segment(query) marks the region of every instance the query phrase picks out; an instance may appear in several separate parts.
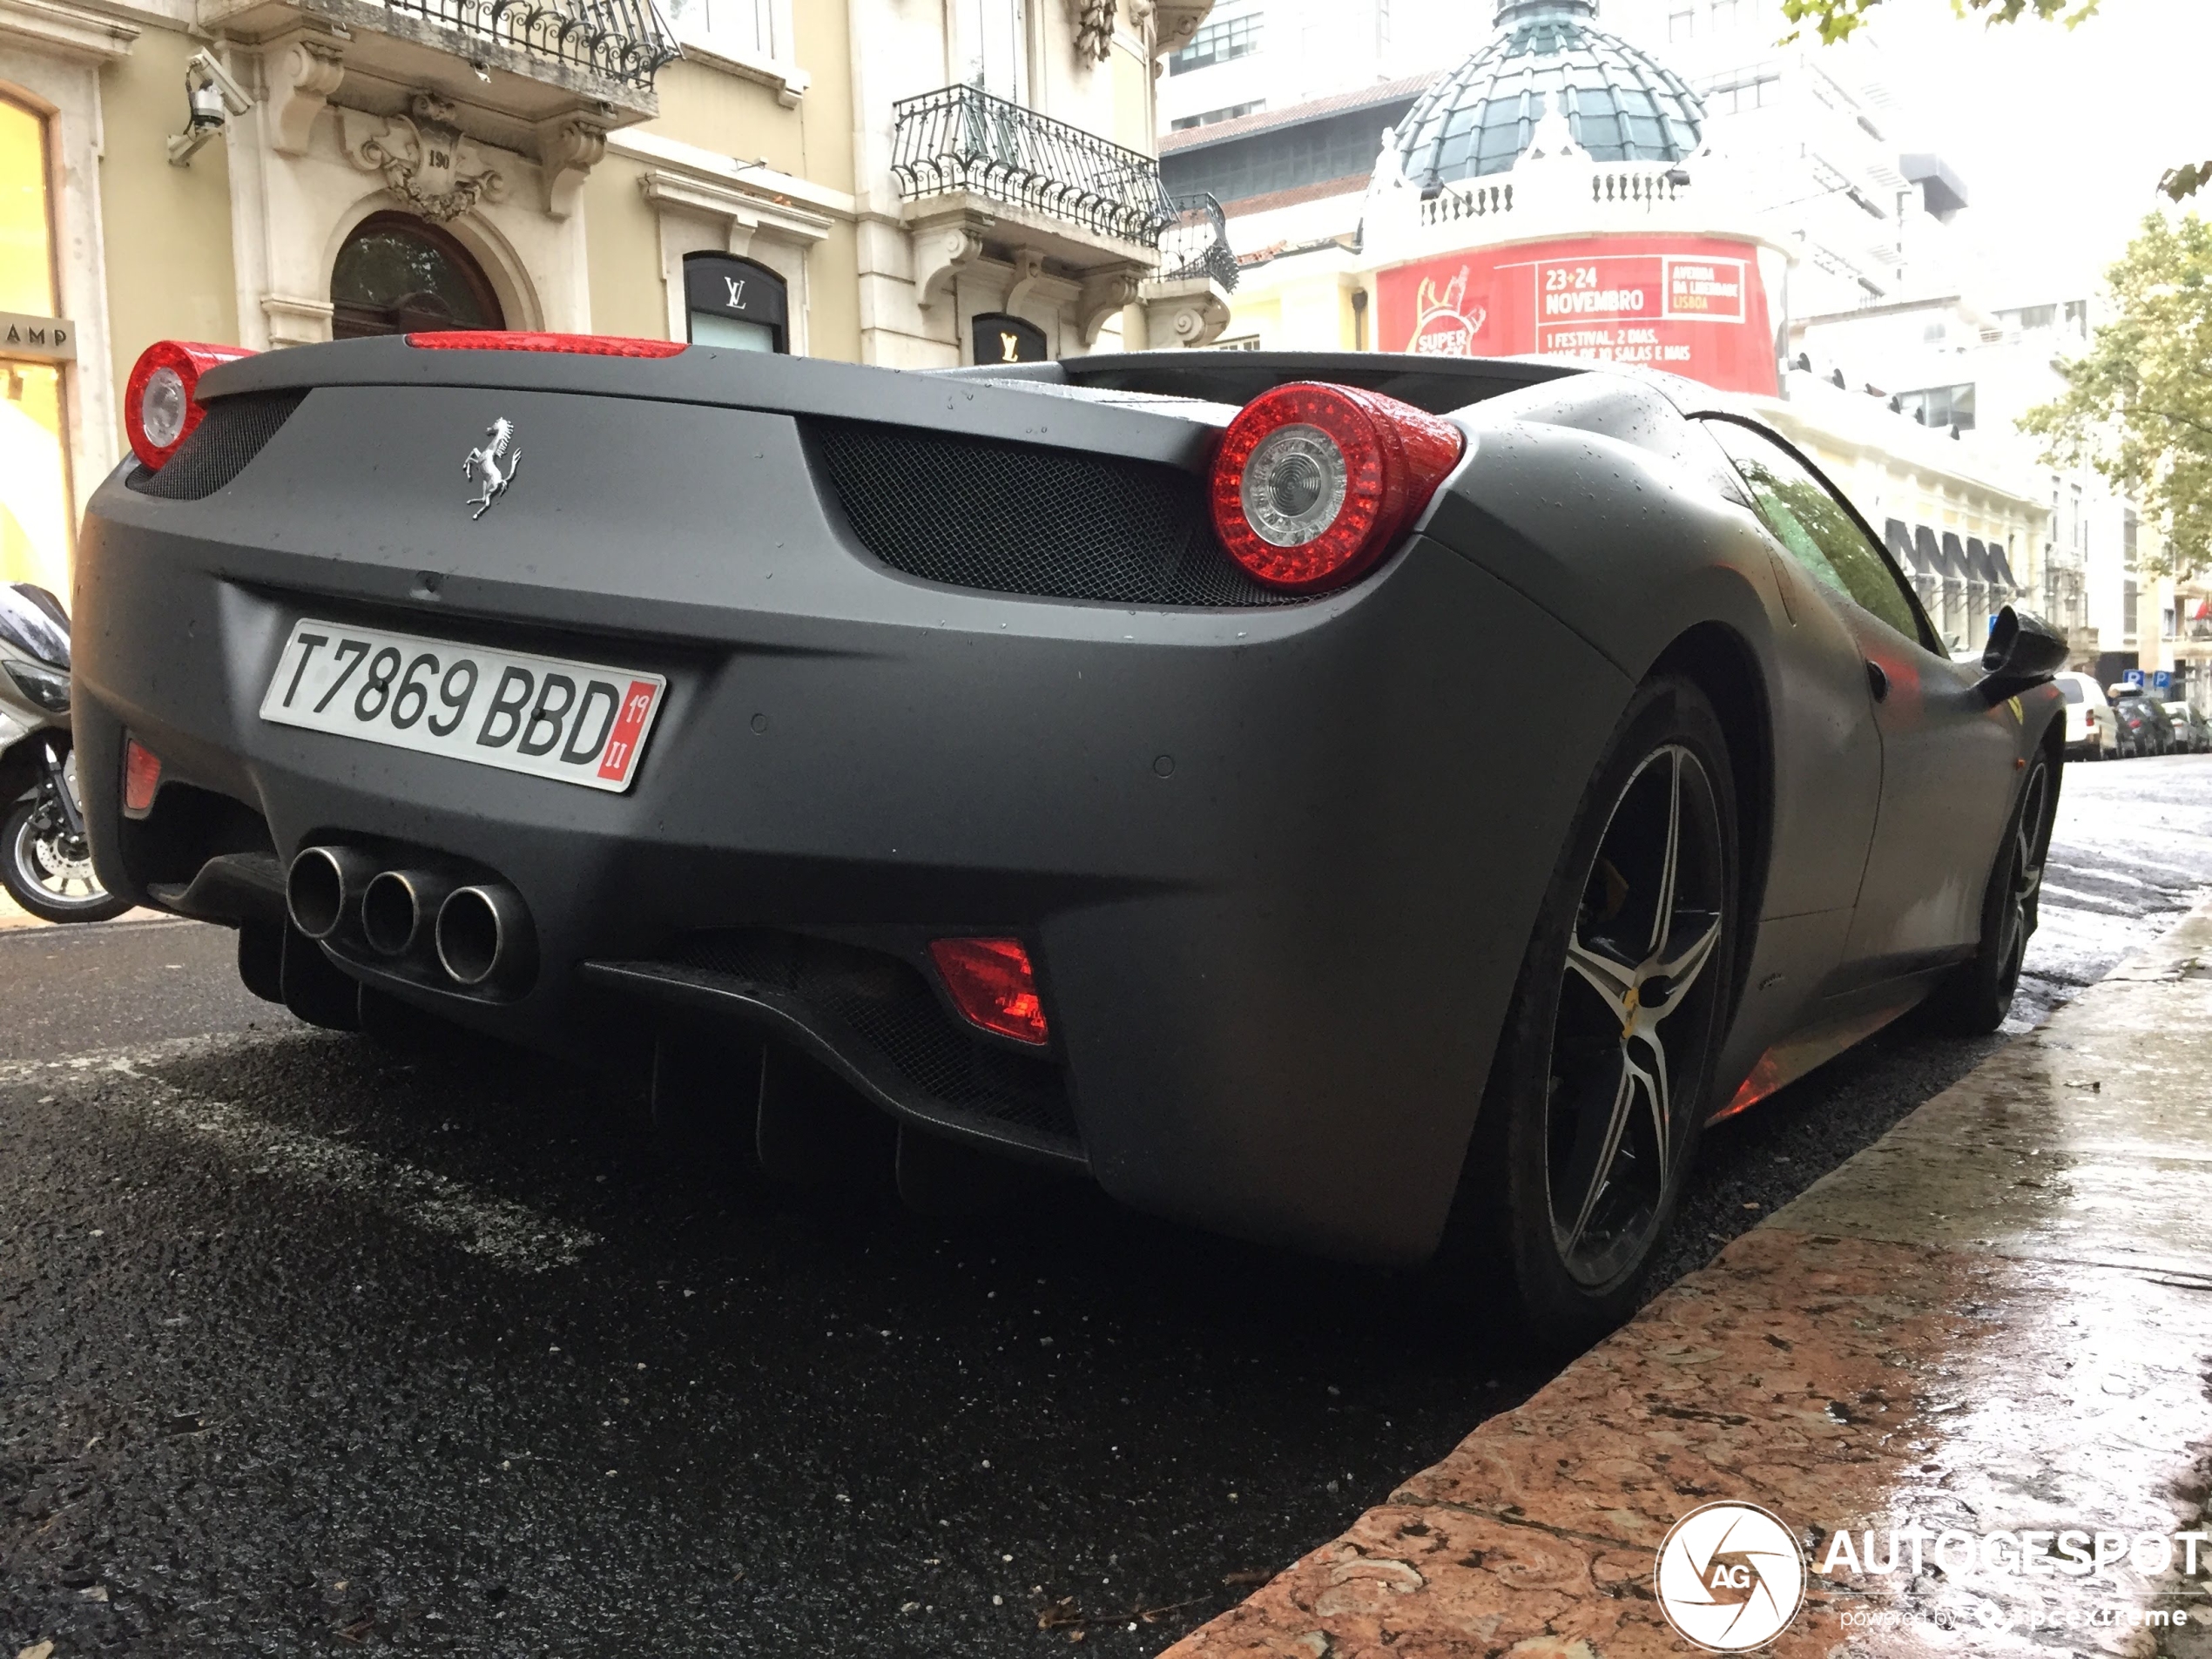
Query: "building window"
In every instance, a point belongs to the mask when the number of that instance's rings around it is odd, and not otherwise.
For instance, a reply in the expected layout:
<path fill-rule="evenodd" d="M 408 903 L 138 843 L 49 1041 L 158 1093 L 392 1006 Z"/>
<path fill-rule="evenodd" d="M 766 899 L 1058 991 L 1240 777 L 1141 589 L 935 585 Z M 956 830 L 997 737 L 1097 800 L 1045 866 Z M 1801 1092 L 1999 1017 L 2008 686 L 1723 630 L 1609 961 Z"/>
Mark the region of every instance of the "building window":
<path fill-rule="evenodd" d="M 1737 0 L 1711 0 L 1711 27 L 1716 32 L 1733 30 L 1737 19 Z"/>
<path fill-rule="evenodd" d="M 72 511 L 65 432 L 64 368 L 58 361 L 0 357 L 0 580 L 30 582 L 62 596 L 70 593 Z M 39 113 L 0 96 L 0 310 L 51 318 L 57 310 L 46 121 Z"/>
<path fill-rule="evenodd" d="M 1213 344 L 1212 349 L 1256 351 L 1261 349 L 1261 337 L 1256 333 L 1251 334 L 1218 339 Z"/>
<path fill-rule="evenodd" d="M 1228 18 L 1209 21 L 1197 30 L 1188 45 L 1170 57 L 1169 71 L 1172 77 L 1254 54 L 1259 50 L 1262 13 L 1249 11 Z M 1387 30 L 1387 9 L 1378 21 L 1379 29 Z"/>
<path fill-rule="evenodd" d="M 2054 304 L 2027 307 L 2000 314 L 2024 331 L 2049 329 L 2054 326 L 2057 319 L 2057 307 Z"/>
<path fill-rule="evenodd" d="M 698 38 L 711 48 L 716 46 L 772 58 L 792 58 L 790 43 L 779 37 L 776 0 L 671 0 L 666 14 L 682 35 Z"/>
<path fill-rule="evenodd" d="M 1781 75 L 1777 69 L 1764 68 L 1723 78 L 1703 93 L 1708 113 L 1738 113 L 1767 106 L 1779 101 Z"/>
<path fill-rule="evenodd" d="M 966 58 L 965 81 L 1018 104 L 1028 99 L 1028 63 L 1027 29 L 1023 0 L 959 0 L 955 9 Z"/>
<path fill-rule="evenodd" d="M 2131 509 L 2124 510 L 2122 524 L 2123 569 L 2131 571 L 2138 569 L 2138 543 L 2139 522 L 2135 511 Z"/>
<path fill-rule="evenodd" d="M 1955 427 L 1959 432 L 1971 431 L 1975 428 L 1975 386 L 1972 383 L 1904 392 L 1897 395 L 1901 411 L 1931 428 Z"/>
<path fill-rule="evenodd" d="M 693 344 L 778 354 L 788 352 L 787 299 L 785 280 L 763 265 L 726 254 L 703 253 L 686 255 L 684 261 L 687 337 Z"/>
<path fill-rule="evenodd" d="M 1170 125 L 1170 131 L 1184 131 L 1212 125 L 1261 111 L 1264 107 L 1264 100 L 1255 100 L 1228 106 L 1173 120 Z"/>
<path fill-rule="evenodd" d="M 2123 585 L 2122 622 L 2124 638 L 2132 641 L 2137 637 L 2138 619 L 2138 583 L 2129 579 Z"/>
<path fill-rule="evenodd" d="M 407 213 L 388 212 L 373 213 L 357 226 L 338 253 L 331 280 L 334 338 L 348 339 L 416 330 L 499 329 L 504 327 L 503 313 L 489 278 L 470 253 L 444 230 Z"/>
<path fill-rule="evenodd" d="M 1688 4 L 1677 4 L 1669 14 L 1668 37 L 1670 43 L 1677 43 L 1692 39 L 1695 32 L 1695 10 Z"/>

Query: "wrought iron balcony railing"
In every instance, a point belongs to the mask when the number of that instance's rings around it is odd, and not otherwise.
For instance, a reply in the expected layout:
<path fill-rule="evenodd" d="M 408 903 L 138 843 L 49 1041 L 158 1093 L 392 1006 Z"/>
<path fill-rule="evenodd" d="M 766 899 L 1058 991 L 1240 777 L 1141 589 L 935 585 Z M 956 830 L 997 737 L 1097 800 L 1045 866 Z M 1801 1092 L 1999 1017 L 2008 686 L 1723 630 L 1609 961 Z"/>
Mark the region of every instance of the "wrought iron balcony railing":
<path fill-rule="evenodd" d="M 658 70 L 682 53 L 652 0 L 383 0 L 391 10 L 415 16 L 529 54 L 605 77 L 643 91 L 650 90 Z"/>
<path fill-rule="evenodd" d="M 914 200 L 961 191 L 1056 218 L 1098 233 L 1155 248 L 1177 214 L 1161 184 L 1157 159 L 969 85 L 960 84 L 896 103 L 893 171 L 904 199 Z"/>
<path fill-rule="evenodd" d="M 1163 231 L 1159 246 L 1162 258 L 1159 276 L 1165 280 L 1211 277 L 1226 293 L 1236 290 L 1240 268 L 1227 238 L 1224 215 L 1217 199 L 1208 193 L 1174 199 L 1175 220 Z"/>

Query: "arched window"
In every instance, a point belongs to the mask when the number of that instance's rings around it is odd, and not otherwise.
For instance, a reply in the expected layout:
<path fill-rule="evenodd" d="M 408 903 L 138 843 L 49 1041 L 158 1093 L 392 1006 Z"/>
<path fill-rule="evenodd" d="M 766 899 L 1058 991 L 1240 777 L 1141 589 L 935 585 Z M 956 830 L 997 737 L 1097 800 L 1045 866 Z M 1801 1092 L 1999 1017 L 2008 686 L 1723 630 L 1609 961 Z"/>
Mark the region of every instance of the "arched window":
<path fill-rule="evenodd" d="M 426 221 L 401 212 L 373 213 L 355 228 L 339 252 L 331 278 L 334 338 L 347 339 L 415 330 L 499 329 L 506 326 L 496 293 L 476 260 L 454 237 Z"/>
<path fill-rule="evenodd" d="M 0 581 L 30 581 L 60 594 L 69 592 L 72 530 L 64 365 L 51 348 L 56 332 L 21 320 L 56 318 L 57 307 L 47 118 L 0 91 L 0 311 L 21 314 L 0 330 Z"/>
<path fill-rule="evenodd" d="M 730 255 L 708 253 L 685 255 L 684 265 L 688 340 L 698 344 L 777 353 L 789 352 L 785 280 L 762 264 Z"/>

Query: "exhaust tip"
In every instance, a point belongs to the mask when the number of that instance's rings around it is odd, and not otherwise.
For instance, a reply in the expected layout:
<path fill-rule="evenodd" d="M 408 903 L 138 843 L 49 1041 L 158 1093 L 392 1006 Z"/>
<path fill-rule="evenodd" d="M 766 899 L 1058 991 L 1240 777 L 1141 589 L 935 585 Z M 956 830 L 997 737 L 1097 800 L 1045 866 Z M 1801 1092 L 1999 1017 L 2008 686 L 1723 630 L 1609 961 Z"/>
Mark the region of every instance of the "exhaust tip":
<path fill-rule="evenodd" d="M 371 948 L 386 956 L 402 957 L 430 945 L 442 901 L 451 884 L 437 877 L 414 871 L 388 870 L 371 879 L 362 895 L 361 911 L 361 934 Z"/>
<path fill-rule="evenodd" d="M 363 893 L 376 871 L 371 856 L 355 848 L 319 845 L 302 849 L 292 862 L 287 878 L 287 908 L 294 926 L 310 939 L 325 940 L 336 935 L 357 910 Z"/>
<path fill-rule="evenodd" d="M 528 913 L 518 894 L 502 885 L 483 884 L 455 888 L 436 912 L 435 944 L 440 964 L 455 981 L 466 987 L 489 987 L 514 983 L 529 973 L 535 948 Z"/>

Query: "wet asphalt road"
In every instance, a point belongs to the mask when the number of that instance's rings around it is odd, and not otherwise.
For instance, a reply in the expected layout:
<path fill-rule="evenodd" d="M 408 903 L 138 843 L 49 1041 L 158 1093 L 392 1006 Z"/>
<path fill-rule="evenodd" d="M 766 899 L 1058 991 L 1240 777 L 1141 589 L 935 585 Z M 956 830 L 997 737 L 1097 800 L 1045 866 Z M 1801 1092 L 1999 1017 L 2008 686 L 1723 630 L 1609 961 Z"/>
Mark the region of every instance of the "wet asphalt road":
<path fill-rule="evenodd" d="M 1122 1213 L 1078 1188 L 966 1231 L 914 1223 L 887 1203 L 730 1185 L 658 1166 L 644 1147 L 643 1089 L 469 1042 L 401 1052 L 307 1031 L 235 987 L 226 933 L 160 922 L 0 934 L 0 1656 L 51 1639 L 57 1659 L 78 1653 L 1039 1654 L 1151 1652 L 1340 1526 L 1486 1417 L 1540 1386 L 1548 1369 L 1441 1315 L 1417 1284 L 1224 1244 Z M 2212 756 L 2071 768 L 2024 1015 L 2068 995 L 2212 887 Z M 1669 1268 L 1683 1271 L 1976 1062 L 1996 1042 L 1951 1042 L 1898 1028 L 1708 1137 Z"/>

